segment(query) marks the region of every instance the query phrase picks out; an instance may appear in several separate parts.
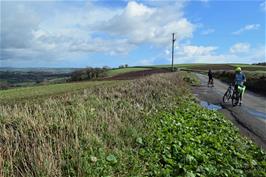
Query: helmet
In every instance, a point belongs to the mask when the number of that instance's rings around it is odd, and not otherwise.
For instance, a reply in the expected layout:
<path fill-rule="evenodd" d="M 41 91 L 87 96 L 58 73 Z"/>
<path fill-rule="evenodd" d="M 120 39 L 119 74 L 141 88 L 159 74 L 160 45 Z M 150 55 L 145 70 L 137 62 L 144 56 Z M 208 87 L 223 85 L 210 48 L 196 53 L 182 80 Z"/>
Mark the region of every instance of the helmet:
<path fill-rule="evenodd" d="M 238 67 L 234 70 L 237 72 L 241 72 L 241 67 Z"/>

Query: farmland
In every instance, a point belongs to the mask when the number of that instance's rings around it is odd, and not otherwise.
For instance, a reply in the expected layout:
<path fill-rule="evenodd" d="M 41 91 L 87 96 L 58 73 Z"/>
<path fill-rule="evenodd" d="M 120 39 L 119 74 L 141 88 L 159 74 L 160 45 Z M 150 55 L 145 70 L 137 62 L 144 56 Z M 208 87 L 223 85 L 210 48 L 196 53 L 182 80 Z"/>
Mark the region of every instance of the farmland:
<path fill-rule="evenodd" d="M 266 162 L 266 154 L 249 140 L 241 136 L 236 128 L 218 112 L 206 110 L 198 105 L 189 88 L 191 84 L 198 84 L 194 76 L 185 72 L 159 74 L 133 80 L 123 81 L 102 81 L 74 83 L 25 88 L 4 91 L 0 91 L 1 101 L 6 100 L 5 104 L 0 104 L 0 140 L 2 144 L 1 153 L 0 172 L 1 176 L 179 176 L 265 176 Z M 41 97 L 41 101 L 32 100 Z"/>
<path fill-rule="evenodd" d="M 107 76 L 114 76 L 116 75 L 130 72 L 139 71 L 148 70 L 152 68 L 144 67 L 130 67 L 128 68 L 112 69 L 107 72 Z"/>
<path fill-rule="evenodd" d="M 109 85 L 113 83 L 112 81 L 98 82 L 97 81 L 91 82 L 86 81 L 84 82 L 78 82 L 59 84 L 53 84 L 40 86 L 36 86 L 19 88 L 15 88 L 7 90 L 2 90 L 0 93 L 0 102 L 2 103 L 6 103 L 14 101 L 15 102 L 21 101 L 27 99 L 38 99 L 42 97 L 55 96 L 57 96 L 61 94 L 73 92 L 77 92 L 86 88 L 94 87 L 98 85 Z"/>

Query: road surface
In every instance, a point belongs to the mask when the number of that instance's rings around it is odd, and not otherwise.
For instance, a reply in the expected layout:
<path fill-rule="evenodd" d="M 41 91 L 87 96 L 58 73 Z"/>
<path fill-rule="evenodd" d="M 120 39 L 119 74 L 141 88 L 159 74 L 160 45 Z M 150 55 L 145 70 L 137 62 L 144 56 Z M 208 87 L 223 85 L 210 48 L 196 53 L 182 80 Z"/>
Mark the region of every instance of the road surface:
<path fill-rule="evenodd" d="M 228 87 L 228 85 L 214 78 L 214 87 L 207 87 L 208 77 L 201 74 L 196 74 L 201 81 L 201 85 L 193 88 L 194 93 L 196 94 L 201 101 L 205 101 L 209 104 L 213 104 L 216 105 L 221 106 L 222 109 L 218 110 L 225 114 L 225 116 L 229 118 L 239 129 L 240 133 L 252 139 L 254 142 L 265 150 L 266 150 L 266 98 L 247 91 L 243 98 L 243 102 L 242 106 L 232 107 L 231 102 L 227 103 L 223 103 L 222 98 Z"/>

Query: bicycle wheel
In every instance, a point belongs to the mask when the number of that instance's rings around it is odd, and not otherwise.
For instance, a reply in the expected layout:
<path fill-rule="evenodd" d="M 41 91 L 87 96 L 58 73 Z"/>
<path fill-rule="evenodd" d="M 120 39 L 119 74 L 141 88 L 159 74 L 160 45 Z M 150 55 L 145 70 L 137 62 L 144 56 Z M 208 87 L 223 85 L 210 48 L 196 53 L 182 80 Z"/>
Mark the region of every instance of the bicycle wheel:
<path fill-rule="evenodd" d="M 232 106 L 237 106 L 239 102 L 239 94 L 235 92 L 234 92 L 232 96 Z"/>
<path fill-rule="evenodd" d="M 230 92 L 231 91 L 227 90 L 223 97 L 223 102 L 226 103 L 230 100 L 231 96 Z"/>

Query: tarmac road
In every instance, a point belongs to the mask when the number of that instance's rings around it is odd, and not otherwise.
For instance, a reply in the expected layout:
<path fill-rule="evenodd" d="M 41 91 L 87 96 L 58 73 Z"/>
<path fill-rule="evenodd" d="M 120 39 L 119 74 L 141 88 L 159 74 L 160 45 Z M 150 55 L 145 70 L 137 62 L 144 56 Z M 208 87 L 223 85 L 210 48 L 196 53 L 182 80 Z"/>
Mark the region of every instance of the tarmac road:
<path fill-rule="evenodd" d="M 223 103 L 222 98 L 228 87 L 228 85 L 214 78 L 214 87 L 207 87 L 208 77 L 197 73 L 197 77 L 201 80 L 201 86 L 194 86 L 193 90 L 196 96 L 202 101 L 206 101 L 208 104 L 212 104 L 216 105 L 221 106 L 220 112 L 224 113 L 224 115 L 232 121 L 239 129 L 240 133 L 252 139 L 255 143 L 261 147 L 266 151 L 266 98 L 247 91 L 244 94 L 242 106 L 237 106 L 233 107 L 231 103 L 231 99 L 228 103 Z"/>

